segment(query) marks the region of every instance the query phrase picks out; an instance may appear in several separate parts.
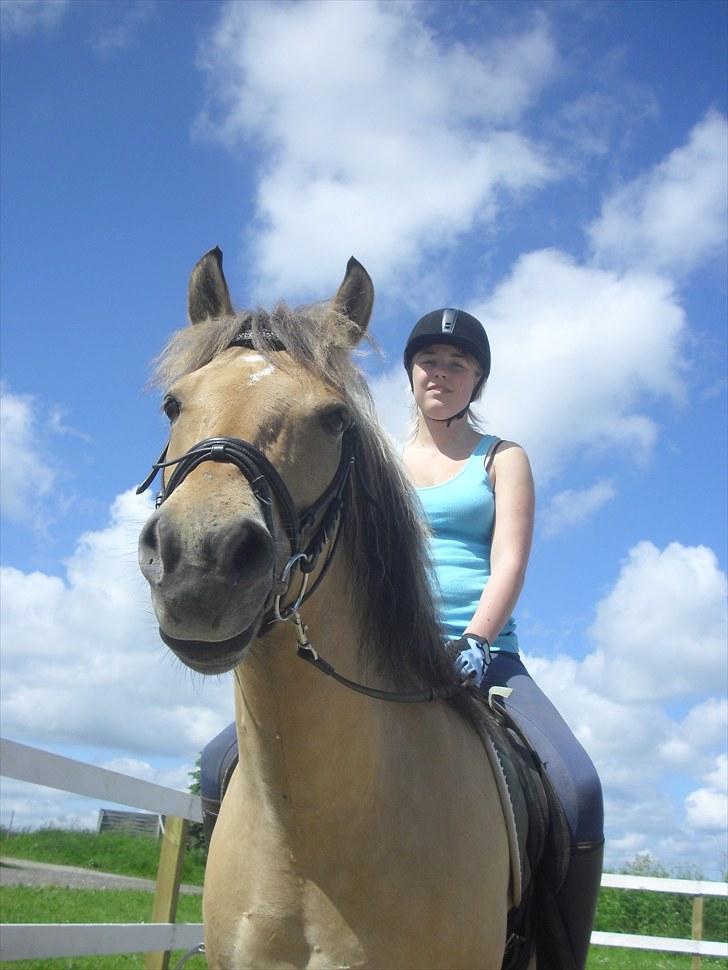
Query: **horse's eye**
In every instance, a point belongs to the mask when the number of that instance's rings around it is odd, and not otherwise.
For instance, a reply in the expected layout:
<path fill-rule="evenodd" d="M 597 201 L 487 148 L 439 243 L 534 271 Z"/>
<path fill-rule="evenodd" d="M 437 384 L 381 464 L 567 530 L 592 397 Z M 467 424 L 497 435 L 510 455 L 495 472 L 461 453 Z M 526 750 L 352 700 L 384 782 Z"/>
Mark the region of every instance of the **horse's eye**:
<path fill-rule="evenodd" d="M 321 423 L 325 430 L 334 435 L 340 435 L 349 427 L 351 420 L 350 416 L 347 410 L 344 406 L 335 406 L 324 412 L 321 416 Z"/>
<path fill-rule="evenodd" d="M 169 421 L 172 423 L 176 420 L 179 415 L 181 409 L 180 402 L 175 398 L 171 396 L 166 396 L 163 402 L 162 408 Z"/>

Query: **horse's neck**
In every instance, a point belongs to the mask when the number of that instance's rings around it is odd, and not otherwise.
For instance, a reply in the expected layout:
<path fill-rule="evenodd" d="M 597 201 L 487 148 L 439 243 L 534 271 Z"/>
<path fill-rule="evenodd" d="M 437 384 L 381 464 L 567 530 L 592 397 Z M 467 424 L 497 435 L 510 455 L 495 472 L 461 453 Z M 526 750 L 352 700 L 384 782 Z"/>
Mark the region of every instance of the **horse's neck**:
<path fill-rule="evenodd" d="M 236 671 L 236 701 L 238 737 L 242 764 L 247 763 L 261 783 L 258 796 L 265 799 L 275 792 L 274 803 L 318 806 L 316 811 L 348 812 L 372 786 L 373 774 L 381 768 L 381 750 L 386 714 L 381 704 L 344 688 L 296 656 L 296 627 L 291 623 L 281 623 L 255 644 L 248 660 Z M 380 687 L 373 674 L 358 669 L 360 637 L 357 621 L 348 608 L 344 568 L 332 568 L 314 597 L 303 607 L 302 614 L 312 645 L 343 675 L 354 680 L 364 678 Z"/>

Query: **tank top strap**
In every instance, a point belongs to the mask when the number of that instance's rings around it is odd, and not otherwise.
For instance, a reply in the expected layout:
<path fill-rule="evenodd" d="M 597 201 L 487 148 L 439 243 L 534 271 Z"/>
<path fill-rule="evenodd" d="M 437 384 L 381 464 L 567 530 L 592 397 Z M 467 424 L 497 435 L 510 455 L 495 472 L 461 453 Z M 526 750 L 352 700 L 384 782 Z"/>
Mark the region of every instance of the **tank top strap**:
<path fill-rule="evenodd" d="M 489 436 L 491 440 L 486 450 L 484 460 L 484 468 L 489 471 L 495 457 L 496 450 L 503 441 L 500 437 L 494 436 Z"/>
<path fill-rule="evenodd" d="M 493 435 L 484 435 L 471 454 L 471 462 L 475 462 L 487 469 L 492 461 L 496 449 L 503 439 Z"/>

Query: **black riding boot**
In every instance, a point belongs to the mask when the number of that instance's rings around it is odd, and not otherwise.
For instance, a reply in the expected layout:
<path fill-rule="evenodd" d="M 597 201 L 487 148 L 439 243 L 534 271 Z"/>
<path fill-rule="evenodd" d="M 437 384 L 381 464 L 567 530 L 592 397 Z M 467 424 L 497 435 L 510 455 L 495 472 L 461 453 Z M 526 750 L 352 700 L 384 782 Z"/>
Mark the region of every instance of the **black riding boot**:
<path fill-rule="evenodd" d="M 555 902 L 563 921 L 577 969 L 582 970 L 586 965 L 590 940 L 600 887 L 604 846 L 604 841 L 572 848 L 570 861 L 565 880 L 556 897 Z"/>

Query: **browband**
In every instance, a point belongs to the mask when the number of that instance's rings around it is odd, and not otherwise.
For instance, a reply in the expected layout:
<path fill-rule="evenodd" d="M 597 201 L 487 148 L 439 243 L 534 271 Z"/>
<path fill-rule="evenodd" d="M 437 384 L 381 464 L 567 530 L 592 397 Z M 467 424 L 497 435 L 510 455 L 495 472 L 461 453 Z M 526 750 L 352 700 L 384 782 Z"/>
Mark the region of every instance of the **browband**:
<path fill-rule="evenodd" d="M 228 346 L 232 347 L 236 346 L 251 349 L 255 348 L 253 337 L 253 331 L 250 329 L 245 329 L 237 334 L 233 339 Z M 264 337 L 269 347 L 274 350 L 286 350 L 285 346 L 279 338 L 270 330 L 264 329 L 257 331 L 256 336 Z"/>

